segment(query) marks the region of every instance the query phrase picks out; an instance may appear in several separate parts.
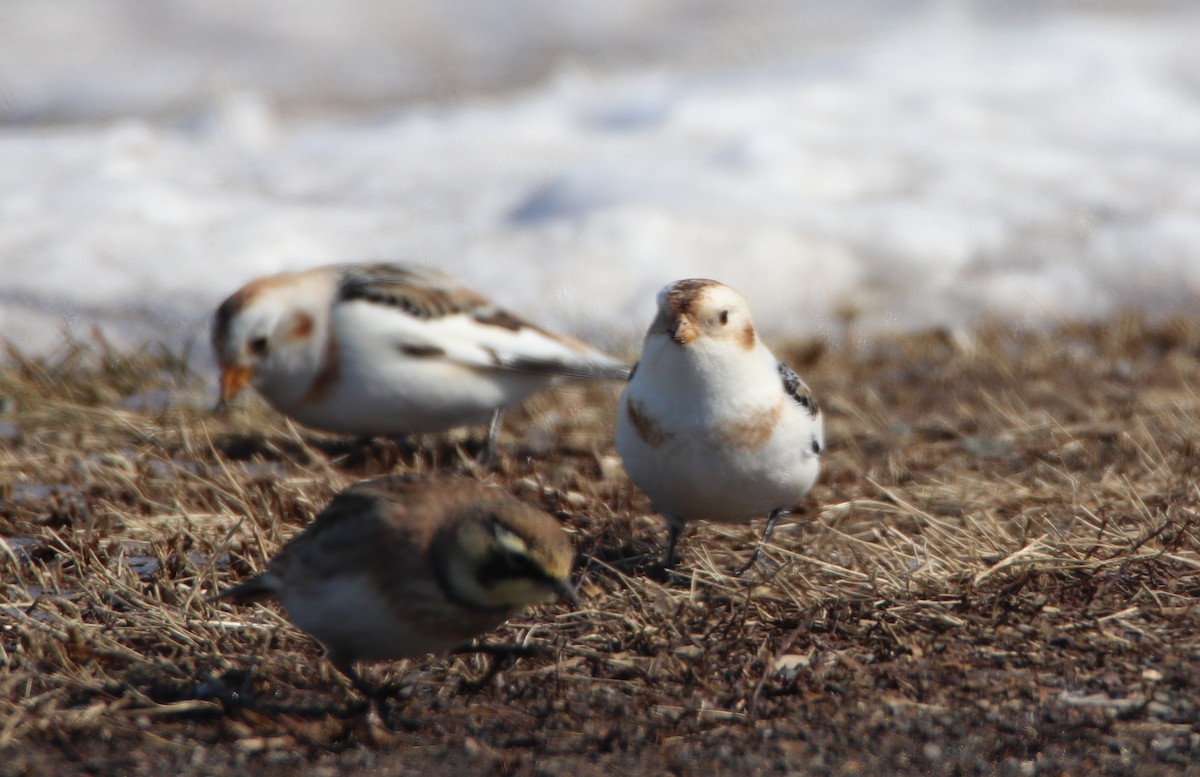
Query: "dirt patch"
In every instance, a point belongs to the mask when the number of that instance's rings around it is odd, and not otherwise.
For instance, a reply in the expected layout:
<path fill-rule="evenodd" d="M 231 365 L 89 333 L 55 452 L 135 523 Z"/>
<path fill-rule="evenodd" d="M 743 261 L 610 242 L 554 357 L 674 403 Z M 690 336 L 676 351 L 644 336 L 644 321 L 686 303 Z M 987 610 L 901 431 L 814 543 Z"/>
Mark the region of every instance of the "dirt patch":
<path fill-rule="evenodd" d="M 835 349 L 813 342 L 783 349 L 826 409 L 828 445 L 821 478 L 793 523 L 781 525 L 762 563 L 743 580 L 729 575 L 749 556 L 761 527 L 699 525 L 684 538 L 678 575 L 656 572 L 666 531 L 620 468 L 610 440 L 617 386 L 563 389 L 537 398 L 507 418 L 497 463 L 481 472 L 472 462 L 478 439 L 464 434 L 406 442 L 349 443 L 299 432 L 256 401 L 219 418 L 208 411 L 216 396 L 170 354 L 114 354 L 101 344 L 75 345 L 56 360 L 29 361 L 14 353 L 0 373 L 0 664 L 0 774 L 33 774 L 406 773 L 522 774 L 1169 774 L 1200 761 L 1200 325 L 1186 319 L 1151 325 L 1132 317 L 1106 326 L 1074 326 L 1039 335 L 986 327 L 969 335 L 930 333 Z M 560 517 L 577 544 L 581 605 L 536 608 L 487 639 L 545 646 L 549 657 L 519 660 L 481 691 L 463 689 L 488 669 L 484 659 L 435 657 L 366 668 L 368 678 L 395 686 L 385 733 L 365 725 L 359 701 L 307 638 L 288 627 L 274 608 L 209 604 L 211 592 L 251 575 L 342 486 L 387 470 L 473 471 Z"/>

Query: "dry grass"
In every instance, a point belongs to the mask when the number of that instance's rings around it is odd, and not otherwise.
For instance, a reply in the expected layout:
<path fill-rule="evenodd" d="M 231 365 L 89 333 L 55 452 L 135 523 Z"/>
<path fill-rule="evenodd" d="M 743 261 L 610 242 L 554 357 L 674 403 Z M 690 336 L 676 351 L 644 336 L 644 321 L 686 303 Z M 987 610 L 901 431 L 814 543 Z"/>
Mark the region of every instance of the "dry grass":
<path fill-rule="evenodd" d="M 208 413 L 212 393 L 171 354 L 114 355 L 98 342 L 45 362 L 12 357 L 0 373 L 0 549 L 0 773 L 256 773 L 449 772 L 520 774 L 709 773 L 1170 774 L 1200 758 L 1200 324 L 1186 319 L 1151 325 L 1132 317 L 1105 327 L 1066 327 L 1045 335 L 986 328 L 967 338 L 934 333 L 879 342 L 864 350 L 796 346 L 790 359 L 825 401 L 830 445 L 821 479 L 796 523 L 780 528 L 764 563 L 744 581 L 728 575 L 750 552 L 760 527 L 701 526 L 684 540 L 681 574 L 665 579 L 652 571 L 666 533 L 614 459 L 609 431 L 616 387 L 565 390 L 539 398 L 508 419 L 501 460 L 486 476 L 561 517 L 579 548 L 582 607 L 545 606 L 510 624 L 492 639 L 552 646 L 554 658 L 522 660 L 477 694 L 463 693 L 459 682 L 484 670 L 475 658 L 433 658 L 368 669 L 396 685 L 391 737 L 381 737 L 345 711 L 354 701 L 314 644 L 285 625 L 275 610 L 210 605 L 207 594 L 254 571 L 343 485 L 391 469 L 470 469 L 471 441 L 429 440 L 424 448 L 345 444 L 300 433 L 254 402 L 221 419 Z"/>

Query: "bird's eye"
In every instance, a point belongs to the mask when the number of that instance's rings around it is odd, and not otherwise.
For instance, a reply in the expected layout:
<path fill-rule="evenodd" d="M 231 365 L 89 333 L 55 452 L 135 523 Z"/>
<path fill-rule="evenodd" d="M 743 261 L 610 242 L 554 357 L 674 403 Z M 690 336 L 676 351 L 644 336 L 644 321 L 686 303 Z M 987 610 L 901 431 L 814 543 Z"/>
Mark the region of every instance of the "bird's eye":
<path fill-rule="evenodd" d="M 248 343 L 248 347 L 251 353 L 256 356 L 261 356 L 265 355 L 268 349 L 268 338 L 264 336 L 255 338 Z"/>
<path fill-rule="evenodd" d="M 729 318 L 729 310 L 722 310 L 719 316 L 719 320 L 721 325 L 727 325 Z"/>

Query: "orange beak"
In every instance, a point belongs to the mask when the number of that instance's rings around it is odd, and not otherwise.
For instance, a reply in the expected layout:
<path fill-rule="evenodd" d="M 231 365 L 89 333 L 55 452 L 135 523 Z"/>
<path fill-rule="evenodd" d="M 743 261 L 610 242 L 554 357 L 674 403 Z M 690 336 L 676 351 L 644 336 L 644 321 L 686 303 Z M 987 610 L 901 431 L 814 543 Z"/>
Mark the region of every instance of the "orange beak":
<path fill-rule="evenodd" d="M 675 342 L 680 345 L 686 345 L 695 339 L 699 334 L 696 328 L 686 316 L 680 315 L 668 324 L 668 333 Z"/>
<path fill-rule="evenodd" d="M 218 410 L 222 409 L 240 393 L 249 383 L 253 374 L 252 368 L 247 366 L 222 366 L 220 378 L 220 398 L 217 406 Z"/>

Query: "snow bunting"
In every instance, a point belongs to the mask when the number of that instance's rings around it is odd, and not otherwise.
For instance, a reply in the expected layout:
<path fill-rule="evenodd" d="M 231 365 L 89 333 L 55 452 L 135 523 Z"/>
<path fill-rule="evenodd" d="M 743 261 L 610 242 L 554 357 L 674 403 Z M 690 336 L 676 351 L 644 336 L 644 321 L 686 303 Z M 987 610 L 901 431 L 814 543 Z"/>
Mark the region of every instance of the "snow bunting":
<path fill-rule="evenodd" d="M 822 414 L 802 379 L 774 357 L 757 335 L 744 298 L 735 290 L 710 279 L 685 279 L 669 285 L 657 295 L 658 311 L 645 337 L 642 356 L 621 395 L 614 443 L 629 476 L 648 496 L 666 520 L 670 537 L 663 564 L 675 564 L 675 547 L 686 521 L 694 519 L 739 523 L 769 513 L 770 519 L 762 540 L 767 540 L 778 518 L 810 489 L 817 476 L 824 439 Z"/>
<path fill-rule="evenodd" d="M 418 478 L 411 476 L 389 476 L 361 482 L 340 492 L 304 531 L 289 541 L 269 563 L 266 572 L 218 595 L 219 600 L 252 601 L 274 595 L 281 600 L 289 621 L 327 646 L 329 660 L 368 698 L 378 702 L 377 696 L 352 667 L 354 662 L 388 660 L 449 651 L 494 628 L 529 605 L 563 594 L 575 599 L 569 578 L 573 555 L 571 542 L 556 519 L 495 487 L 462 477 Z"/>
<path fill-rule="evenodd" d="M 451 276 L 431 268 L 394 264 L 345 264 L 256 278 L 229 297 L 215 312 L 212 337 L 219 368 L 222 405 L 251 383 L 274 408 L 307 426 L 331 432 L 366 436 L 432 432 L 486 421 L 497 411 L 563 379 L 624 379 L 629 366 L 579 341 L 548 332 L 492 304 L 484 296 L 459 286 Z"/>

